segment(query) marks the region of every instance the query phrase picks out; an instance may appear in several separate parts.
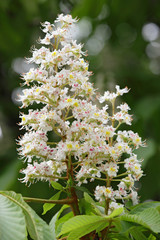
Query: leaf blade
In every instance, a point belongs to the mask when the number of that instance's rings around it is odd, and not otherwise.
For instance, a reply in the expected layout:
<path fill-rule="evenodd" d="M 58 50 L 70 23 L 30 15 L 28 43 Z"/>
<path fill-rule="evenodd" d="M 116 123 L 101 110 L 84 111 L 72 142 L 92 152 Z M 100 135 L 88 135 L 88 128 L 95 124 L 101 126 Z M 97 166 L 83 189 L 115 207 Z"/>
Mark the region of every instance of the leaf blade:
<path fill-rule="evenodd" d="M 53 208 L 56 204 L 52 203 L 45 203 L 43 206 L 43 211 L 42 215 L 46 214 L 47 212 Z M 53 196 L 48 200 L 58 200 L 60 196 L 61 192 L 60 190 L 59 192 L 58 192 Z"/>
<path fill-rule="evenodd" d="M 9 199 L 21 208 L 23 212 L 24 213 L 28 231 L 30 235 L 33 240 L 54 240 L 54 239 L 50 231 L 50 229 L 49 227 L 34 211 L 23 199 L 21 194 L 16 194 L 15 192 L 11 191 L 0 191 L 0 194 L 8 198 Z"/>
<path fill-rule="evenodd" d="M 26 231 L 26 227 L 25 218 L 23 212 L 19 206 L 18 206 L 14 203 L 4 196 L 0 195 L 0 239 L 6 240 L 10 239 L 11 240 L 16 240 L 14 239 L 22 240 L 26 239 L 26 235 L 27 235 Z"/>
<path fill-rule="evenodd" d="M 91 224 L 95 224 L 104 222 L 108 222 L 107 221 L 104 217 L 99 216 L 87 215 L 79 215 L 81 216 L 76 216 L 70 219 L 66 222 L 63 224 L 62 229 L 60 235 L 65 234 L 72 231 L 76 231 L 77 229 L 85 227 Z M 96 227 L 96 226 L 97 225 L 93 226 Z"/>
<path fill-rule="evenodd" d="M 151 208 L 147 209 L 146 209 L 138 214 L 139 215 L 133 214 L 125 214 L 120 217 L 120 219 L 125 221 L 137 223 L 147 228 L 156 233 L 159 233 L 160 231 L 160 215 L 157 209 Z"/>

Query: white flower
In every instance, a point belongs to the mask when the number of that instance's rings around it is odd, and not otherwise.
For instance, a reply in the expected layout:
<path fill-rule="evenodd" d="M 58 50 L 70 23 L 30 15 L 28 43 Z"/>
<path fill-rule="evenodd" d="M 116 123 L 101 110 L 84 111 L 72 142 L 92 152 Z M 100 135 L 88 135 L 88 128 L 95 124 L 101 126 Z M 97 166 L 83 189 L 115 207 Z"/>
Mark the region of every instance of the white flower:
<path fill-rule="evenodd" d="M 44 27 L 42 30 L 43 32 L 47 33 L 48 32 L 52 32 L 54 27 L 54 24 L 49 23 L 51 22 L 46 21 L 43 23 L 40 24 Z"/>
<path fill-rule="evenodd" d="M 138 203 L 138 196 L 137 192 L 132 190 L 130 196 L 133 203 L 133 205 L 139 204 Z"/>
<path fill-rule="evenodd" d="M 76 17 L 74 20 L 71 15 L 67 14 L 69 15 L 60 14 L 59 16 L 58 14 L 57 20 L 56 18 L 55 22 L 63 22 L 69 24 L 71 24 L 77 22 L 77 21 Z"/>
<path fill-rule="evenodd" d="M 123 112 L 129 112 L 127 111 L 131 109 L 130 108 L 127 103 L 123 103 L 125 104 L 122 104 L 119 106 L 116 107 L 118 108 Z"/>
<path fill-rule="evenodd" d="M 117 86 L 115 87 L 117 91 L 116 94 L 119 95 L 123 95 L 124 93 L 128 93 L 129 91 L 130 90 L 126 87 L 122 89 L 121 90 L 119 85 L 115 85 Z"/>
<path fill-rule="evenodd" d="M 107 172 L 108 176 L 111 177 L 116 177 L 117 175 L 117 174 L 119 167 L 116 163 L 112 162 L 108 163 L 105 163 L 103 166 L 103 171 Z"/>
<path fill-rule="evenodd" d="M 118 95 L 115 93 L 111 93 L 108 91 L 106 91 L 103 96 L 102 95 L 99 99 L 99 102 L 102 103 L 106 101 L 108 101 L 113 102 L 116 98 Z"/>
<path fill-rule="evenodd" d="M 107 188 L 104 186 L 97 186 L 95 190 L 95 198 L 98 200 L 103 201 L 104 198 L 107 198 L 112 199 L 113 197 L 114 192 L 113 191 L 112 187 L 107 187 Z"/>

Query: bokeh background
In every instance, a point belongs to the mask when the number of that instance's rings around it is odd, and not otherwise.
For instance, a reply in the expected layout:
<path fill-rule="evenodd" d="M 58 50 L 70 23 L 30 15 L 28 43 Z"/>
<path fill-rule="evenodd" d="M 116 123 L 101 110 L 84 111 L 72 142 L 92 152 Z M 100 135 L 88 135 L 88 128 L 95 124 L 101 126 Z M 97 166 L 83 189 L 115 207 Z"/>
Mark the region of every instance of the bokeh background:
<path fill-rule="evenodd" d="M 29 70 L 30 66 L 25 63 L 24 58 L 31 56 L 30 50 L 42 33 L 40 29 L 40 22 L 48 21 L 53 22 L 59 13 L 71 14 L 75 17 L 80 18 L 75 36 L 79 42 L 84 43 L 84 49 L 88 49 L 88 55 L 87 59 L 90 63 L 90 69 L 94 74 L 90 80 L 95 83 L 95 87 L 100 89 L 101 93 L 106 90 L 114 90 L 114 86 L 118 84 L 122 87 L 128 86 L 132 90 L 121 100 L 127 102 L 132 110 L 131 112 L 134 116 L 132 130 L 139 133 L 143 140 L 146 139 L 147 147 L 139 150 L 139 158 L 144 158 L 143 167 L 145 174 L 138 185 L 140 198 L 141 201 L 150 200 L 160 200 L 160 0 L 136 0 L 132 1 L 124 0 L 67 0 L 6 0 L 0 2 L 0 190 L 13 190 L 21 193 L 25 196 L 48 198 L 53 195 L 53 190 L 49 188 L 47 183 L 38 183 L 28 187 L 18 181 L 22 177 L 19 171 L 25 165 L 18 159 L 16 141 L 15 141 L 21 133 L 17 124 L 19 121 L 19 102 L 17 102 L 17 94 L 21 93 L 20 82 L 20 74 Z M 42 213 L 42 205 L 36 204 L 33 206 L 38 213 Z"/>

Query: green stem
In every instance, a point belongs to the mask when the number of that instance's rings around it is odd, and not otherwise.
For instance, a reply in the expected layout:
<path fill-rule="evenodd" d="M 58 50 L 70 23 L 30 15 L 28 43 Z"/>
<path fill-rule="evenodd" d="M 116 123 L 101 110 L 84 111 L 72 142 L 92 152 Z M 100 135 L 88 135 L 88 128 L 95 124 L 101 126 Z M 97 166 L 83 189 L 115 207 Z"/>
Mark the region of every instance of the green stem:
<path fill-rule="evenodd" d="M 112 181 L 122 181 L 122 179 L 112 179 Z"/>
<path fill-rule="evenodd" d="M 64 180 L 68 178 L 67 177 L 63 177 L 52 175 L 47 175 L 45 176 L 46 178 L 50 178 L 50 180 L 56 179 L 60 179 Z M 33 178 L 31 175 L 30 179 L 35 179 L 36 177 L 36 175 L 33 175 Z M 45 175 L 38 175 L 39 179 L 40 177 L 44 177 L 44 176 Z"/>
<path fill-rule="evenodd" d="M 47 142 L 47 144 L 52 145 L 57 145 L 59 143 L 55 142 Z"/>
<path fill-rule="evenodd" d="M 73 118 L 75 116 L 70 116 L 66 118 L 64 119 L 67 120 Z"/>
<path fill-rule="evenodd" d="M 43 199 L 37 198 L 23 197 L 24 201 L 29 202 L 33 202 L 46 203 L 61 204 L 69 204 L 69 205 L 73 203 L 74 201 L 74 199 L 72 198 L 68 198 L 60 200 L 53 200 Z"/>
<path fill-rule="evenodd" d="M 94 177 L 87 176 L 86 178 L 88 178 L 93 179 L 91 178 L 98 180 L 107 182 L 106 181 L 106 179 L 102 178 Z"/>
<path fill-rule="evenodd" d="M 120 174 L 115 177 L 115 178 L 128 175 L 128 173 L 126 172 L 121 174 Z"/>

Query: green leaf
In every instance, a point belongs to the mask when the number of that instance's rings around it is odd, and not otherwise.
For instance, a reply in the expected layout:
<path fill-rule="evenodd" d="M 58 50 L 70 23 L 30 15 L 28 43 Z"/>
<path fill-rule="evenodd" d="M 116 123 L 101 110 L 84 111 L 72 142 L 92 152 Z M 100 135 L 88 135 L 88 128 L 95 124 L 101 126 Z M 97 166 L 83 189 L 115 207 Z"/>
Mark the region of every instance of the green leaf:
<path fill-rule="evenodd" d="M 139 215 L 131 214 L 125 214 L 120 217 L 120 219 L 125 221 L 132 222 L 139 224 L 147 228 L 156 233 L 160 232 L 160 216 L 159 211 L 153 208 L 148 208 L 150 209 L 146 209 L 138 214 Z"/>
<path fill-rule="evenodd" d="M 58 236 L 61 230 L 61 228 L 63 224 L 63 220 L 61 219 L 64 217 L 60 218 L 61 214 L 65 214 L 62 212 L 69 210 L 70 210 L 70 206 L 69 208 L 68 205 L 63 205 L 59 211 L 57 217 L 57 221 L 55 223 L 55 228 L 56 236 Z"/>
<path fill-rule="evenodd" d="M 139 204 L 134 207 L 133 208 L 130 212 L 130 214 L 136 214 L 141 212 L 145 210 L 146 209 L 151 208 L 155 208 L 160 207 L 160 202 L 156 201 L 158 202 L 155 201 L 151 201 L 153 202 L 147 202 Z"/>
<path fill-rule="evenodd" d="M 100 215 L 100 216 L 104 214 L 104 208 L 102 207 L 97 206 L 96 202 L 91 198 L 93 197 L 89 197 L 91 196 L 85 192 L 84 195 L 84 197 L 85 201 L 89 203 L 94 207 L 94 211 L 92 211 L 98 215 Z"/>
<path fill-rule="evenodd" d="M 59 219 L 57 220 L 56 225 L 56 235 L 57 237 L 60 233 L 63 225 L 67 220 L 72 218 L 73 216 L 73 212 L 68 212 L 70 213 L 67 213 Z"/>
<path fill-rule="evenodd" d="M 106 226 L 107 228 L 108 223 L 106 222 L 100 223 L 102 222 L 96 222 L 96 223 L 92 223 L 84 226 L 82 227 L 77 228 L 76 230 L 72 231 L 71 232 L 68 237 L 67 240 L 78 240 L 83 236 L 91 232 L 96 230 L 96 232 L 103 230 Z M 96 224 L 96 226 L 94 225 Z"/>
<path fill-rule="evenodd" d="M 123 207 L 121 207 L 116 209 L 109 215 L 105 217 L 107 218 L 113 218 L 123 213 L 123 209 L 124 211 Z"/>
<path fill-rule="evenodd" d="M 52 232 L 53 238 L 54 239 L 56 240 L 56 233 L 55 228 L 55 224 L 57 220 L 57 217 L 59 213 L 58 211 L 53 217 L 50 222 L 49 225 L 50 231 Z"/>
<path fill-rule="evenodd" d="M 133 236 L 135 240 L 147 240 L 146 236 L 144 235 L 140 229 L 137 228 L 139 227 L 135 227 L 131 229 L 129 230 L 131 231 L 129 231 L 132 236 Z"/>
<path fill-rule="evenodd" d="M 93 213 L 93 206 L 91 205 L 92 204 L 86 201 L 84 200 L 86 199 L 82 198 L 80 199 L 79 200 L 79 206 L 81 214 L 83 215 L 87 214 L 85 215 L 92 215 Z"/>
<path fill-rule="evenodd" d="M 57 182 L 51 181 L 51 184 L 53 188 L 59 190 L 63 190 L 63 186 L 61 184 Z"/>
<path fill-rule="evenodd" d="M 85 192 L 84 194 L 84 198 L 87 202 L 92 203 L 95 205 L 96 205 L 96 202 L 91 198 L 93 197 L 89 197 L 91 196 Z"/>
<path fill-rule="evenodd" d="M 46 212 L 47 212 L 53 208 L 56 204 L 52 203 L 45 203 L 43 206 L 43 211 L 42 215 L 46 214 Z M 59 192 L 58 192 L 53 196 L 48 200 L 58 200 L 60 196 L 61 192 L 60 190 Z"/>
<path fill-rule="evenodd" d="M 138 226 L 136 225 L 138 224 L 129 222 L 123 221 L 115 221 L 114 223 L 115 227 L 115 231 L 116 231 L 123 234 L 124 233 L 128 233 L 129 230 L 135 226 Z"/>
<path fill-rule="evenodd" d="M 153 236 L 153 234 L 150 234 L 149 238 L 147 239 L 150 240 L 156 240 L 156 238 L 157 237 Z"/>
<path fill-rule="evenodd" d="M 77 231 L 79 237 L 84 235 L 92 231 L 97 229 L 102 223 L 106 223 L 107 226 L 108 222 L 106 219 L 106 218 L 100 216 L 83 215 L 77 216 L 76 216 L 70 219 L 66 222 L 63 224 L 62 229 L 60 235 L 65 234 L 71 232 L 70 238 L 67 240 L 72 239 L 73 235 L 74 237 L 78 236 L 76 234 Z"/>
<path fill-rule="evenodd" d="M 46 222 L 43 221 L 35 212 L 23 199 L 21 194 L 16 194 L 15 192 L 9 191 L 0 191 L 0 194 L 4 196 L 21 208 L 25 216 L 26 223 L 28 232 L 33 240 L 54 240 L 54 239 L 51 232 L 50 233 L 50 229 Z M 17 238 L 16 240 L 18 240 Z"/>
<path fill-rule="evenodd" d="M 13 240 L 17 239 L 18 240 L 22 240 L 26 239 L 26 228 L 25 217 L 21 208 L 4 196 L 0 195 L 0 239 L 5 240 Z"/>
<path fill-rule="evenodd" d="M 114 234 L 112 233 L 108 235 L 108 239 L 117 240 L 130 240 L 131 238 L 124 235 L 125 234 L 118 233 Z"/>

